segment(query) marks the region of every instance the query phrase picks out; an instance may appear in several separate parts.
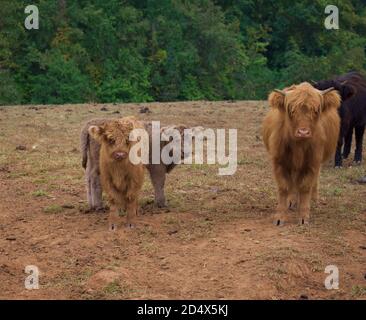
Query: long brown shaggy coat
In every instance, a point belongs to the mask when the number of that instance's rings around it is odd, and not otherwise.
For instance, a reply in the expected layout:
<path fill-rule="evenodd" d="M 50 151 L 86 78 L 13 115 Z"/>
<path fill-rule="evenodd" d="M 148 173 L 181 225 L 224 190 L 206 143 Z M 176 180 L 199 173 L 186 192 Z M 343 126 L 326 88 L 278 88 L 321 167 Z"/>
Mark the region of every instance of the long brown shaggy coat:
<path fill-rule="evenodd" d="M 288 205 L 296 203 L 299 211 L 301 224 L 308 223 L 310 216 L 310 203 L 311 195 L 317 201 L 318 185 L 318 180 L 322 163 L 329 159 L 335 152 L 339 132 L 340 122 L 337 110 L 340 105 L 340 96 L 336 91 L 330 90 L 320 91 L 314 88 L 308 83 L 302 83 L 288 88 L 281 92 L 277 91 L 272 92 L 269 97 L 270 110 L 263 121 L 263 139 L 272 161 L 274 175 L 278 188 L 278 204 L 274 220 L 275 225 L 281 225 L 286 221 Z"/>
<path fill-rule="evenodd" d="M 132 117 L 126 117 L 118 120 L 112 120 L 102 125 L 89 127 L 89 132 L 93 138 L 97 140 L 101 145 L 99 159 L 99 163 L 101 183 L 103 189 L 108 196 L 111 206 L 109 221 L 110 229 L 115 230 L 118 223 L 118 213 L 121 209 L 127 211 L 127 227 L 133 227 L 135 218 L 138 211 L 138 196 L 143 184 L 144 174 L 144 167 L 142 163 L 138 164 L 131 163 L 129 156 L 129 152 L 131 148 L 136 142 L 130 141 L 129 136 L 132 130 L 137 129 L 143 129 L 143 124 Z"/>

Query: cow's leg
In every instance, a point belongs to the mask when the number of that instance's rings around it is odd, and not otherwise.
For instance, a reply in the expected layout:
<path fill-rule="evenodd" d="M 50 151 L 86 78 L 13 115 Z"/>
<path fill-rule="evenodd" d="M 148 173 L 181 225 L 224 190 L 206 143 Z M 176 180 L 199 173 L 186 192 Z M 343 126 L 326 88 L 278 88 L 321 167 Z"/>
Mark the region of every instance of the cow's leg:
<path fill-rule="evenodd" d="M 152 165 L 148 166 L 148 168 L 150 175 L 151 181 L 154 188 L 155 198 L 155 205 L 159 207 L 159 208 L 166 207 L 166 202 L 164 190 L 165 183 L 166 177 L 166 168 L 164 164 L 155 164 L 157 165 Z"/>
<path fill-rule="evenodd" d="M 93 210 L 93 204 L 92 187 L 92 180 L 89 167 L 87 166 L 85 174 L 86 175 L 85 180 L 86 180 L 86 184 L 87 198 L 88 206 L 89 210 Z"/>
<path fill-rule="evenodd" d="M 98 172 L 95 172 L 91 177 L 91 188 L 92 204 L 93 208 L 98 211 L 103 209 L 102 192 L 102 188 L 100 180 L 100 176 Z"/>
<path fill-rule="evenodd" d="M 317 197 L 318 180 L 320 173 L 320 165 L 321 159 L 316 159 L 316 161 L 319 161 L 319 165 L 315 167 L 315 168 L 299 181 L 299 220 L 300 224 L 308 224 L 310 219 L 310 203 L 312 195 Z"/>
<path fill-rule="evenodd" d="M 138 214 L 138 203 L 139 191 L 141 190 L 143 183 L 144 169 L 142 166 L 136 168 L 136 173 L 130 183 L 125 196 L 125 205 L 127 213 L 126 222 L 126 228 L 135 228 L 135 221 Z"/>
<path fill-rule="evenodd" d="M 310 206 L 311 192 L 310 188 L 306 190 L 303 189 L 300 193 L 300 197 L 299 195 L 300 200 L 299 207 L 299 213 L 300 217 L 299 220 L 300 224 L 308 224 L 310 219 Z"/>
<path fill-rule="evenodd" d="M 110 206 L 109 217 L 109 230 L 114 231 L 116 231 L 119 223 L 119 211 L 124 208 L 125 208 L 125 202 L 122 196 L 120 191 L 116 189 L 113 185 L 109 183 L 105 183 L 104 185 L 107 195 L 108 193 Z"/>
<path fill-rule="evenodd" d="M 119 220 L 119 208 L 115 207 L 112 207 L 109 213 L 109 230 L 112 231 L 117 231 L 118 224 Z"/>
<path fill-rule="evenodd" d="M 335 156 L 335 167 L 338 168 L 342 167 L 342 152 L 343 139 L 344 139 L 342 134 L 340 134 L 337 145 Z"/>
<path fill-rule="evenodd" d="M 365 129 L 365 125 L 360 125 L 362 126 L 356 126 L 355 129 L 356 143 L 356 147 L 354 161 L 359 164 L 362 160 L 362 153 L 363 137 Z"/>
<path fill-rule="evenodd" d="M 102 189 L 98 167 L 95 165 L 91 164 L 90 160 L 87 165 L 86 172 L 86 180 L 87 198 L 89 210 L 102 210 L 103 208 L 102 193 Z"/>
<path fill-rule="evenodd" d="M 279 187 L 278 192 L 278 203 L 275 215 L 274 214 L 273 224 L 277 226 L 281 226 L 285 223 L 287 216 L 287 207 L 288 209 L 287 202 L 288 196 L 289 194 L 287 189 L 285 188 Z"/>
<path fill-rule="evenodd" d="M 131 199 L 130 198 L 126 204 L 127 217 L 126 218 L 126 227 L 129 228 L 134 228 L 135 226 L 135 221 L 137 214 L 138 210 L 138 206 L 137 197 L 134 198 Z"/>
<path fill-rule="evenodd" d="M 311 197 L 315 203 L 316 204 L 318 204 L 319 200 L 318 186 L 318 182 L 319 178 L 316 178 L 313 185 L 311 189 Z"/>
<path fill-rule="evenodd" d="M 353 132 L 353 128 L 351 127 L 348 131 L 345 137 L 345 142 L 343 150 L 343 159 L 347 159 L 349 155 L 351 150 L 352 140 Z"/>
<path fill-rule="evenodd" d="M 110 201 L 111 205 L 111 206 L 108 219 L 109 225 L 109 230 L 112 231 L 117 231 L 117 228 L 120 220 L 119 217 L 119 212 L 122 207 L 119 203 L 118 206 L 114 201 Z"/>
<path fill-rule="evenodd" d="M 285 172 L 280 165 L 275 165 L 274 175 L 278 186 L 278 203 L 276 211 L 274 215 L 273 222 L 276 226 L 282 226 L 286 222 L 288 205 L 289 189 L 290 191 L 289 184 L 289 179 L 286 178 Z"/>
<path fill-rule="evenodd" d="M 315 175 L 313 179 L 312 187 L 311 188 L 311 197 L 316 205 L 319 203 L 319 190 L 318 190 L 320 174 L 320 165 L 315 171 Z"/>

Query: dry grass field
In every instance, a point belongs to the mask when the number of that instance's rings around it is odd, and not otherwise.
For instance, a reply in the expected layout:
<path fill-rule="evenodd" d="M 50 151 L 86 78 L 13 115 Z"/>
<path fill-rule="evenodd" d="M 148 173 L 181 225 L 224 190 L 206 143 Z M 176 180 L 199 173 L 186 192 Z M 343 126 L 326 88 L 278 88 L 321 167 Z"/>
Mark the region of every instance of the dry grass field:
<path fill-rule="evenodd" d="M 272 226 L 270 217 L 276 205 L 276 190 L 269 162 L 260 135 L 261 122 L 267 108 L 266 102 L 204 102 L 96 105 L 30 106 L 0 107 L 0 298 L 7 299 L 288 299 L 366 299 L 366 186 L 359 185 L 354 181 L 366 172 L 364 165 L 356 168 L 347 160 L 343 169 L 334 169 L 331 162 L 322 169 L 320 185 L 320 204 L 312 208 L 312 220 L 310 226 L 298 226 L 295 220 L 283 227 Z M 218 176 L 218 165 L 180 165 L 168 177 L 166 191 L 169 209 L 157 209 L 152 207 L 153 193 L 147 174 L 140 203 L 144 214 L 139 216 L 137 228 L 132 230 L 120 229 L 115 233 L 107 231 L 107 213 L 85 213 L 86 201 L 84 177 L 79 150 L 79 130 L 86 120 L 101 117 L 115 117 L 132 115 L 145 120 L 161 120 L 163 124 L 178 123 L 215 128 L 238 128 L 238 169 L 234 176 Z M 40 288 L 36 290 L 25 290 L 25 265 L 37 265 L 40 271 Z M 327 265 L 338 265 L 340 277 L 339 290 L 327 290 L 324 285 L 325 276 L 324 270 Z M 150 107 L 151 113 L 139 114 L 141 105 Z"/>

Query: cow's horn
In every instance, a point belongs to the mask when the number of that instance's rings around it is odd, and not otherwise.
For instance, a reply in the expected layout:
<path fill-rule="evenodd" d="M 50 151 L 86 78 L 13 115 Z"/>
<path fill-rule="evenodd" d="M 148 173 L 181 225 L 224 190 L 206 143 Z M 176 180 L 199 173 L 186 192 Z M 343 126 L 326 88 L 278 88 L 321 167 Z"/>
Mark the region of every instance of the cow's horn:
<path fill-rule="evenodd" d="M 321 91 L 321 94 L 324 95 L 331 91 L 335 90 L 334 87 L 331 87 L 325 90 Z"/>
<path fill-rule="evenodd" d="M 313 85 L 317 84 L 317 82 L 313 80 L 310 80 L 311 84 Z"/>
<path fill-rule="evenodd" d="M 283 91 L 278 89 L 274 89 L 274 91 L 283 95 L 284 96 L 286 96 L 286 92 Z"/>

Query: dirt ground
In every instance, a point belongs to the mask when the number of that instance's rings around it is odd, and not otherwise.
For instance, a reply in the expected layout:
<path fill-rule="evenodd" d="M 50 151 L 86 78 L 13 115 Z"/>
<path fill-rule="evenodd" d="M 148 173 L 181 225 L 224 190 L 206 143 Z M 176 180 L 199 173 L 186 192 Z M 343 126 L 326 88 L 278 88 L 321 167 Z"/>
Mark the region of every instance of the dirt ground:
<path fill-rule="evenodd" d="M 357 167 L 347 160 L 343 169 L 334 169 L 331 162 L 322 169 L 320 186 L 321 203 L 312 209 L 312 220 L 310 226 L 298 226 L 295 220 L 283 227 L 272 226 L 270 217 L 276 205 L 276 190 L 269 163 L 260 135 L 260 125 L 267 108 L 266 102 L 199 102 L 97 105 L 31 106 L 0 107 L 0 298 L 9 299 L 271 299 L 366 299 L 366 186 L 359 185 L 354 181 L 366 172 L 364 165 Z M 147 173 L 140 203 L 145 214 L 139 216 L 137 228 L 132 230 L 121 229 L 115 233 L 107 231 L 107 213 L 85 213 L 86 201 L 84 178 L 79 151 L 79 130 L 86 120 L 101 117 L 117 117 L 131 114 L 146 120 L 161 120 L 164 124 L 179 123 L 215 128 L 238 128 L 238 170 L 233 176 L 218 176 L 218 165 L 180 165 L 168 176 L 166 192 L 170 208 L 161 210 L 152 207 L 153 195 L 152 189 Z M 27 275 L 24 270 L 27 265 L 35 265 L 40 269 L 39 290 L 26 290 L 23 284 Z M 324 271 L 327 265 L 336 265 L 339 270 L 339 290 L 327 290 L 323 284 L 327 275 Z M 138 113 L 141 106 L 148 106 L 152 112 L 145 114 Z"/>

